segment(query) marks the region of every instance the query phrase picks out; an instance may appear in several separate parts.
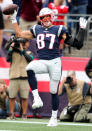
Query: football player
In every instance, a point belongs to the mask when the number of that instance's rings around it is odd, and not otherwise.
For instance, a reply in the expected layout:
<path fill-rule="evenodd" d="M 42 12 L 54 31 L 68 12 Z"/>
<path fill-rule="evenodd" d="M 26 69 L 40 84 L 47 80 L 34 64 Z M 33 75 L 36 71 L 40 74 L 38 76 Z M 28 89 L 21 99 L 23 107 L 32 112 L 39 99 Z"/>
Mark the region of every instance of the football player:
<path fill-rule="evenodd" d="M 58 47 L 59 49 L 60 40 L 63 39 L 64 39 L 65 43 L 67 43 L 67 44 L 77 48 L 78 49 L 80 49 L 83 45 L 85 29 L 86 29 L 87 22 L 84 18 L 80 18 L 80 29 L 78 34 L 74 39 L 73 37 L 68 35 L 67 30 L 63 25 L 55 26 L 52 25 L 53 14 L 51 10 L 48 8 L 44 8 L 40 10 L 39 16 L 41 23 L 41 25 L 35 25 L 28 31 L 22 31 L 18 25 L 16 19 L 16 10 L 10 17 L 10 18 L 17 36 L 20 37 L 28 39 L 33 39 L 34 37 L 37 39 L 38 55 L 38 60 L 35 60 L 28 64 L 28 65 L 26 68 L 28 76 L 28 80 L 31 88 L 34 99 L 32 106 L 33 109 L 35 109 L 43 106 L 43 103 L 39 95 L 37 87 L 37 81 L 35 75 L 35 74 L 39 74 L 48 73 L 50 78 L 50 91 L 52 99 L 52 103 L 51 101 L 52 107 L 52 113 L 48 126 L 56 126 L 58 125 L 57 120 L 57 116 L 59 104 L 59 100 L 57 92 L 58 87 L 60 79 L 61 79 L 61 60 Z"/>

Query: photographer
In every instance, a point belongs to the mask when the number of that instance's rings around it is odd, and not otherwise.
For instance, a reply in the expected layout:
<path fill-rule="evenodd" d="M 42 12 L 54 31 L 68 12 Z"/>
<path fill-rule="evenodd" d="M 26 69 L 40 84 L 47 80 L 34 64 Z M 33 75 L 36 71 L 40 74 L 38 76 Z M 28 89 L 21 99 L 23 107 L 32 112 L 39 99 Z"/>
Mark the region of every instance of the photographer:
<path fill-rule="evenodd" d="M 62 81 L 60 87 L 59 85 L 59 89 L 58 94 L 60 95 L 66 93 L 68 100 L 68 106 L 64 108 L 60 115 L 60 120 L 63 121 L 69 121 L 80 122 L 84 122 L 91 121 L 88 118 L 88 113 L 90 112 L 92 105 L 91 106 L 92 102 L 92 101 L 90 89 L 92 90 L 90 85 L 87 83 L 83 81 L 76 79 L 76 75 L 75 71 L 70 70 L 70 71 L 67 72 L 67 77 L 65 77 Z"/>
<path fill-rule="evenodd" d="M 9 76 L 10 81 L 9 86 L 9 90 L 10 106 L 10 115 L 9 119 L 15 119 L 14 112 L 14 108 L 15 104 L 14 106 L 15 99 L 18 93 L 18 91 L 20 92 L 20 96 L 22 101 L 22 118 L 25 119 L 27 118 L 27 114 L 28 100 L 29 90 L 29 86 L 28 82 L 26 69 L 25 69 L 28 63 L 33 60 L 33 55 L 30 50 L 29 52 L 27 49 L 29 45 L 29 41 L 25 39 L 19 38 L 14 38 L 12 42 L 8 45 L 10 46 L 8 51 L 7 60 L 7 61 L 11 63 L 10 65 Z"/>
<path fill-rule="evenodd" d="M 7 86 L 4 80 L 0 79 L 0 118 L 6 118 L 7 114 L 8 116 L 7 112 L 9 112 L 7 106 L 8 108 L 8 103 L 7 105 L 8 99 Z"/>
<path fill-rule="evenodd" d="M 0 79 L 0 119 L 6 118 L 9 114 L 9 100 L 8 87 L 3 79 Z M 20 109 L 20 104 L 16 98 L 15 103 L 15 105 L 14 112 L 18 112 Z"/>

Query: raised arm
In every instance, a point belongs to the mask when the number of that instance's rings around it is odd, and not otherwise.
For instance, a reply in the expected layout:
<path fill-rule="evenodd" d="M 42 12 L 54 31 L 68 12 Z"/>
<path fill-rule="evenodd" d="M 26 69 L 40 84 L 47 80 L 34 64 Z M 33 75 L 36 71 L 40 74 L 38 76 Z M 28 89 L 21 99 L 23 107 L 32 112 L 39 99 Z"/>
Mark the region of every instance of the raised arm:
<path fill-rule="evenodd" d="M 71 35 L 67 34 L 66 35 L 66 40 L 65 38 L 64 43 L 69 45 L 73 47 L 77 47 L 75 48 L 80 49 L 84 46 L 83 45 L 85 34 L 85 32 L 87 24 L 86 18 L 85 20 L 82 16 L 80 19 L 80 28 L 78 34 L 73 38 Z"/>
<path fill-rule="evenodd" d="M 11 16 L 10 14 L 10 19 L 12 23 L 13 27 L 17 37 L 25 38 L 28 39 L 32 39 L 33 37 L 32 32 L 31 34 L 30 30 L 24 31 L 22 31 L 17 22 L 16 18 L 17 12 L 15 10 L 14 12 Z"/>

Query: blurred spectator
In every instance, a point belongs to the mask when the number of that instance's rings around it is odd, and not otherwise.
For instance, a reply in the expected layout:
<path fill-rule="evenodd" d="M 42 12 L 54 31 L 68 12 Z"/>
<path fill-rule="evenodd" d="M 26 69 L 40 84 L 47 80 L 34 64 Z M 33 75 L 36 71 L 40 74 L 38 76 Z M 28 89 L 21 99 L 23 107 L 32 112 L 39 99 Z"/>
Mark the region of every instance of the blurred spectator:
<path fill-rule="evenodd" d="M 91 16 L 92 12 L 92 0 L 88 0 L 87 13 L 88 14 L 90 14 Z M 92 23 L 91 21 L 90 27 L 92 30 Z M 92 20 L 92 19 L 91 18 L 91 20 Z"/>
<path fill-rule="evenodd" d="M 71 6 L 70 14 L 77 14 L 81 15 L 82 14 L 86 15 L 87 14 L 87 10 L 88 0 L 66 0 L 67 4 L 71 4 L 72 8 Z M 78 32 L 79 26 L 78 22 L 77 22 L 73 25 L 75 25 L 76 31 L 77 32 Z M 70 18 L 75 19 L 73 20 L 78 20 L 80 16 L 71 16 Z M 71 30 L 71 27 L 70 28 Z"/>
<path fill-rule="evenodd" d="M 1 48 L 3 37 L 3 32 L 4 26 L 3 17 L 1 9 L 0 10 L 0 48 Z"/>
<path fill-rule="evenodd" d="M 4 23 L 5 29 L 11 29 L 12 27 L 8 18 L 9 18 L 9 15 L 3 15 Z M 0 5 L 2 11 L 5 7 L 7 7 L 8 4 L 12 4 L 13 3 L 12 0 L 1 0 Z M 5 33 L 8 34 L 10 33 Z"/>
<path fill-rule="evenodd" d="M 29 90 L 29 86 L 28 82 L 26 69 L 25 69 L 28 63 L 33 60 L 33 56 L 31 52 L 27 50 L 27 49 L 29 45 L 29 41 L 25 39 L 19 38 L 19 39 L 15 37 L 15 40 L 13 41 L 18 41 L 11 44 L 8 52 L 7 61 L 11 63 L 10 66 L 9 76 L 10 80 L 9 89 L 10 107 L 10 115 L 9 119 L 15 119 L 14 110 L 14 108 L 15 104 L 14 106 L 15 99 L 18 94 L 18 90 L 19 91 L 22 103 L 22 118 L 25 119 L 27 118 L 27 114 L 28 100 Z"/>
<path fill-rule="evenodd" d="M 87 12 L 88 14 L 92 14 L 92 0 L 88 0 L 88 5 Z"/>
<path fill-rule="evenodd" d="M 71 34 L 71 32 L 72 22 L 67 21 L 69 22 L 67 22 L 67 27 L 70 34 Z M 66 0 L 66 5 L 69 6 L 70 6 L 69 14 L 71 11 L 72 5 L 71 4 L 71 0 Z M 69 16 L 67 16 L 67 20 L 70 20 L 71 17 Z"/>
<path fill-rule="evenodd" d="M 8 88 L 4 80 L 0 79 L 0 118 L 6 118 L 9 114 L 9 101 L 8 92 Z M 20 110 L 20 106 L 18 105 L 20 105 L 16 100 L 15 103 L 15 108 L 14 112 L 18 112 Z"/>
<path fill-rule="evenodd" d="M 38 17 L 37 17 L 41 8 L 42 8 L 42 0 L 22 0 L 21 5 L 21 9 L 20 14 L 21 12 L 20 17 L 20 22 L 19 20 L 21 29 L 25 30 L 30 29 L 31 25 L 32 27 L 33 25 L 38 23 L 39 25 L 40 23 Z M 37 56 L 36 49 L 37 48 L 34 49 L 33 48 L 33 52 L 35 53 L 35 56 Z M 30 40 L 32 41 L 30 42 L 35 44 L 36 47 L 36 40 Z M 33 42 L 35 41 L 35 43 Z M 34 46 L 32 47 L 34 48 Z M 31 50 L 32 52 L 32 49 Z"/>
<path fill-rule="evenodd" d="M 43 5 L 43 9 L 44 7 L 48 7 L 49 6 L 47 5 L 55 0 L 42 0 Z"/>
<path fill-rule="evenodd" d="M 92 107 L 92 97 L 91 99 L 92 93 L 92 88 L 89 84 L 84 81 L 79 80 L 76 78 L 76 74 L 75 71 L 69 70 L 67 73 L 67 77 L 64 77 L 60 86 L 59 85 L 59 89 L 58 94 L 60 95 L 66 93 L 68 99 L 68 103 L 67 107 L 64 108 L 60 115 L 60 120 L 63 121 L 67 121 L 82 122 L 86 122 L 91 120 L 89 119 L 92 119 L 92 118 L 89 118 L 88 119 L 88 115 Z"/>
<path fill-rule="evenodd" d="M 31 29 L 29 28 L 35 24 L 37 24 L 37 15 L 38 15 L 40 10 L 42 7 L 42 0 L 22 0 L 21 7 L 20 22 L 20 26 L 22 30 L 23 30 Z"/>
<path fill-rule="evenodd" d="M 7 94 L 6 90 L 7 92 L 7 87 L 4 80 L 0 79 L 0 118 L 6 118 L 7 114 L 6 102 L 7 100 Z"/>

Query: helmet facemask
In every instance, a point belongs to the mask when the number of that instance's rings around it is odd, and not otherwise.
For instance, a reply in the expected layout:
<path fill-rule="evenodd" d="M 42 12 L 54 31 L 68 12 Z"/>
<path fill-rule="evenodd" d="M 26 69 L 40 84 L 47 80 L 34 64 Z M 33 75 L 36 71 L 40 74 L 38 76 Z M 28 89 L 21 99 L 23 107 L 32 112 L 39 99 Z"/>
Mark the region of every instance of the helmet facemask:
<path fill-rule="evenodd" d="M 53 13 L 51 9 L 47 8 L 42 8 L 40 12 L 39 13 L 40 20 L 42 25 L 45 27 L 50 27 L 52 24 L 53 17 Z"/>
<path fill-rule="evenodd" d="M 41 23 L 44 27 L 48 27 L 52 25 L 51 14 L 46 14 L 48 15 L 40 16 L 40 19 Z"/>

